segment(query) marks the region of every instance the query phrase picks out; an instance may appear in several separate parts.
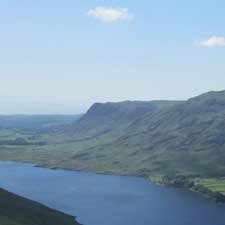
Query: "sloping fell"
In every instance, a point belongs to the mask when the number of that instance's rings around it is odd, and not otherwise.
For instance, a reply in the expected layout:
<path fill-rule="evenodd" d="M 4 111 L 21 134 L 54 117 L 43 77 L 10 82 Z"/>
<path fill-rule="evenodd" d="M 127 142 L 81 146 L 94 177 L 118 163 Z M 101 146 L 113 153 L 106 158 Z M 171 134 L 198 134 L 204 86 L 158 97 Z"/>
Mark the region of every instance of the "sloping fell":
<path fill-rule="evenodd" d="M 91 158 L 86 159 L 85 164 L 79 163 L 82 169 L 86 169 L 116 173 L 141 175 L 145 176 L 152 175 L 169 175 L 182 174 L 190 176 L 223 177 L 225 173 L 225 91 L 219 92 L 210 92 L 191 99 L 187 101 L 167 107 L 158 108 L 157 110 L 150 110 L 142 116 L 133 121 L 125 130 L 122 135 L 113 142 L 101 146 L 95 146 L 90 150 L 82 151 L 82 154 L 91 154 Z M 101 160 L 91 160 L 96 156 L 101 155 Z"/>
<path fill-rule="evenodd" d="M 66 127 L 63 131 L 72 135 L 75 140 L 78 139 L 92 138 L 97 137 L 108 134 L 113 135 L 118 135 L 123 133 L 124 129 L 128 127 L 132 122 L 146 114 L 148 112 L 153 111 L 179 103 L 175 101 L 124 101 L 126 102 L 112 103 L 96 103 L 92 105 L 85 115 L 71 125 Z"/>
<path fill-rule="evenodd" d="M 0 188 L 0 225 L 79 225 L 75 220 L 75 218 L 71 216 L 65 214 L 48 208 L 38 203 L 31 201 L 8 192 Z"/>

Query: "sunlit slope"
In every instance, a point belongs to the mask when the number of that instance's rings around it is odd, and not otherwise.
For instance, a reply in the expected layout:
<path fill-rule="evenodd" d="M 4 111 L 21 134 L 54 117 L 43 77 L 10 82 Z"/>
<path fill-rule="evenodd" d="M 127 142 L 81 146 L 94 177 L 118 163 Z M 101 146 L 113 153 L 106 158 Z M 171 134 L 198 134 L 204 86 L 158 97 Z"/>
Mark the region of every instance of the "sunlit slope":
<path fill-rule="evenodd" d="M 75 160 L 74 165 L 79 165 L 83 169 L 88 169 L 113 172 L 121 172 L 127 174 L 137 174 L 141 175 L 158 174 L 182 174 L 198 176 L 224 176 L 225 172 L 225 91 L 221 92 L 210 92 L 171 107 L 165 107 L 158 110 L 154 110 L 137 119 L 129 126 L 119 138 L 112 142 L 104 145 L 94 146 L 87 150 L 81 151 L 80 155 L 74 156 Z"/>
<path fill-rule="evenodd" d="M 76 121 L 69 126 L 64 126 L 64 129 L 61 129 L 61 131 L 69 134 L 76 140 L 92 138 L 100 137 L 102 135 L 111 134 L 112 136 L 116 135 L 117 136 L 122 133 L 123 133 L 125 128 L 126 128 L 133 122 L 147 113 L 166 107 L 179 103 L 175 101 L 123 101 L 125 102 L 111 103 L 96 103 L 91 106 L 87 113 L 83 115 L 80 119 Z"/>

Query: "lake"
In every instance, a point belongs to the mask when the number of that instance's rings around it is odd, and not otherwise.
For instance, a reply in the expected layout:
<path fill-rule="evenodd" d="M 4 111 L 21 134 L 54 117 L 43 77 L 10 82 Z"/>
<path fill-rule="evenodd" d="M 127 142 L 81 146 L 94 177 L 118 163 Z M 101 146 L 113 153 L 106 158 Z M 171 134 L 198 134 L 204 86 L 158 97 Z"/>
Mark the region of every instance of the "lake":
<path fill-rule="evenodd" d="M 220 206 L 196 193 L 188 191 L 162 187 L 154 185 L 141 178 L 133 177 L 114 176 L 62 170 L 54 170 L 36 167 L 30 164 L 17 163 L 11 162 L 0 162 L 0 187 L 25 197 L 39 202 L 56 209 L 72 215 L 77 216 L 77 220 L 84 225 L 225 225 L 225 206 Z"/>

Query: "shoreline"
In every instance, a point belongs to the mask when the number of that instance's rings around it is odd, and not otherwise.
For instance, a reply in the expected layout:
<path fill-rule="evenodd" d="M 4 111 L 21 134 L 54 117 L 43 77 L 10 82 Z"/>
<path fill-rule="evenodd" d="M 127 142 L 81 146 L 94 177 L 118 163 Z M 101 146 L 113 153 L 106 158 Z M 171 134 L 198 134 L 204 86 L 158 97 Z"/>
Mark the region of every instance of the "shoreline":
<path fill-rule="evenodd" d="M 225 205 L 225 195 L 220 192 L 211 190 L 205 186 L 201 184 L 201 183 L 197 181 L 202 179 L 200 178 L 189 178 L 185 176 L 180 175 L 176 176 L 149 176 L 143 175 L 143 176 L 135 174 L 130 173 L 132 174 L 126 173 L 128 174 L 110 172 L 104 171 L 96 171 L 67 168 L 52 166 L 44 165 L 40 163 L 34 163 L 26 161 L 0 160 L 0 162 L 17 163 L 21 163 L 31 165 L 34 167 L 47 169 L 54 170 L 61 170 L 75 172 L 91 173 L 99 175 L 113 176 L 130 177 L 142 178 L 149 182 L 153 183 L 152 184 L 166 187 L 170 187 L 180 189 L 185 189 L 190 191 L 193 192 L 201 194 L 204 197 L 209 199 L 213 201 L 217 204 L 221 204 Z"/>
<path fill-rule="evenodd" d="M 204 197 L 209 199 L 215 202 L 215 203 L 225 205 L 225 196 L 222 192 L 216 191 L 211 190 L 210 188 L 205 185 L 201 184 L 204 182 L 201 182 L 208 179 L 200 178 L 190 178 L 180 175 L 178 176 L 170 177 L 166 176 L 156 177 L 155 176 L 147 178 L 152 182 L 158 185 L 168 187 L 176 188 L 180 189 L 184 189 L 200 194 Z M 212 180 L 214 179 L 210 179 L 208 180 Z M 220 180 L 223 181 L 225 180 Z"/>

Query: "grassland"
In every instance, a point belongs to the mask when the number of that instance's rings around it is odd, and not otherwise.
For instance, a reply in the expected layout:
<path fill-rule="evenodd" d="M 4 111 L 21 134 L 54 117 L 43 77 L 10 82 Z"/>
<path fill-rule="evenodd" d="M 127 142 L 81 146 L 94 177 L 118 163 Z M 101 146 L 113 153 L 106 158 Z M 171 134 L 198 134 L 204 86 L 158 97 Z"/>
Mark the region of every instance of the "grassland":
<path fill-rule="evenodd" d="M 214 192 L 218 192 L 225 195 L 225 180 L 223 179 L 197 179 L 196 183 L 205 187 L 211 191 Z"/>

